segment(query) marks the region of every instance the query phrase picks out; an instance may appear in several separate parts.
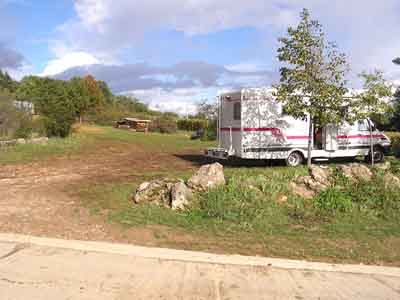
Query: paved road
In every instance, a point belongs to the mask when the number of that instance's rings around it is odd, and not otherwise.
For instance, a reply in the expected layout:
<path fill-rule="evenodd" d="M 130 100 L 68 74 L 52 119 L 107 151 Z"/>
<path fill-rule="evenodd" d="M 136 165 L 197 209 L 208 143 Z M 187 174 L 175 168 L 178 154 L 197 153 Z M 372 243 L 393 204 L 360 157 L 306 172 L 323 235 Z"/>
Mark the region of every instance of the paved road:
<path fill-rule="evenodd" d="M 253 257 L 211 255 L 210 254 L 102 243 L 57 240 L 14 235 L 0 234 L 0 300 L 73 299 L 121 299 L 219 299 L 246 299 L 400 299 L 400 269 L 394 268 L 340 265 L 335 265 Z"/>

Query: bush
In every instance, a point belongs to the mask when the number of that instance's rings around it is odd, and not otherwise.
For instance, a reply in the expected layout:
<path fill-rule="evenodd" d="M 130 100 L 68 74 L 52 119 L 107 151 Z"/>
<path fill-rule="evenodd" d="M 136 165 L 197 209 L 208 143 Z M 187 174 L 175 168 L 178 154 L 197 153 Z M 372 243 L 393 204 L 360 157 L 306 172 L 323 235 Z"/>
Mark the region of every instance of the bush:
<path fill-rule="evenodd" d="M 208 126 L 204 129 L 203 135 L 201 138 L 202 141 L 213 141 L 217 139 L 217 125 L 216 121 L 211 121 L 213 122 L 209 122 Z"/>
<path fill-rule="evenodd" d="M 333 216 L 339 214 L 350 214 L 353 210 L 360 214 L 368 215 L 372 215 L 376 217 L 395 219 L 399 219 L 400 215 L 400 189 L 396 187 L 387 185 L 382 174 L 376 174 L 376 177 L 371 181 L 361 181 L 356 183 L 345 180 L 338 175 L 335 179 L 335 184 L 330 188 L 317 195 L 313 200 L 313 206 L 318 215 L 328 215 Z"/>
<path fill-rule="evenodd" d="M 150 123 L 149 130 L 153 132 L 167 133 L 168 134 L 176 133 L 178 128 L 177 123 L 175 119 L 168 117 L 162 116 L 158 118 L 157 118 Z"/>
<path fill-rule="evenodd" d="M 393 152 L 396 157 L 400 157 L 400 132 L 385 132 L 386 135 L 391 139 L 392 145 L 392 150 Z"/>
<path fill-rule="evenodd" d="M 177 123 L 178 127 L 179 130 L 190 131 L 197 131 L 203 129 L 205 129 L 207 126 L 207 120 L 203 119 L 179 119 Z"/>
<path fill-rule="evenodd" d="M 33 122 L 31 117 L 25 114 L 21 114 L 19 120 L 19 125 L 14 134 L 14 137 L 17 138 L 22 138 L 26 139 L 31 138 L 33 131 Z"/>
<path fill-rule="evenodd" d="M 338 213 L 347 213 L 351 211 L 353 206 L 352 199 L 351 197 L 336 187 L 332 187 L 321 193 L 315 198 L 314 197 L 313 205 L 316 210 L 318 214 L 322 214 L 335 215 Z"/>
<path fill-rule="evenodd" d="M 48 137 L 59 137 L 63 138 L 67 137 L 71 133 L 73 121 L 69 120 L 56 119 L 52 118 L 46 117 L 44 119 L 43 118 L 46 135 Z"/>

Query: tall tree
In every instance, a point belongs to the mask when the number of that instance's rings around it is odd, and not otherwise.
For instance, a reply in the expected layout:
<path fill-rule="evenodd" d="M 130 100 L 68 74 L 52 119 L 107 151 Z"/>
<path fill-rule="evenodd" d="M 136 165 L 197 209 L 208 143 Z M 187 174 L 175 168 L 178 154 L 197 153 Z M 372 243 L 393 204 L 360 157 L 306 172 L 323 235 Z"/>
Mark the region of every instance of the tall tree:
<path fill-rule="evenodd" d="M 90 108 L 94 111 L 101 109 L 104 106 L 105 102 L 105 98 L 102 90 L 93 76 L 89 75 L 88 75 L 83 78 L 83 79 L 89 92 L 90 98 Z"/>
<path fill-rule="evenodd" d="M 71 100 L 73 102 L 76 116 L 79 118 L 79 122 L 81 123 L 84 116 L 89 110 L 91 106 L 90 100 L 90 93 L 87 86 L 85 82 L 82 78 L 78 77 L 73 77 L 67 84 L 67 90 L 68 96 Z"/>
<path fill-rule="evenodd" d="M 339 52 L 335 43 L 326 42 L 321 23 L 316 20 L 312 20 L 309 10 L 305 9 L 300 14 L 301 20 L 296 28 L 288 27 L 287 36 L 279 39 L 281 46 L 278 50 L 278 59 L 285 64 L 280 70 L 280 84 L 276 86 L 277 90 L 277 100 L 283 103 L 286 113 L 297 119 L 309 120 L 308 161 L 308 166 L 311 167 L 311 158 L 314 124 L 321 126 L 330 123 L 338 124 L 344 120 L 352 120 L 352 115 L 343 107 L 350 104 L 343 98 L 347 91 L 345 76 L 349 69 L 345 55 Z"/>
<path fill-rule="evenodd" d="M 356 102 L 359 108 L 356 110 L 357 118 L 360 119 L 367 119 L 369 123 L 370 139 L 370 156 L 371 164 L 374 165 L 374 156 L 373 129 L 372 124 L 370 120 L 371 116 L 378 114 L 384 114 L 391 109 L 389 101 L 392 96 L 392 88 L 385 79 L 382 71 L 376 70 L 372 73 L 363 72 L 359 76 L 364 82 L 363 87 L 364 91 L 358 96 Z"/>

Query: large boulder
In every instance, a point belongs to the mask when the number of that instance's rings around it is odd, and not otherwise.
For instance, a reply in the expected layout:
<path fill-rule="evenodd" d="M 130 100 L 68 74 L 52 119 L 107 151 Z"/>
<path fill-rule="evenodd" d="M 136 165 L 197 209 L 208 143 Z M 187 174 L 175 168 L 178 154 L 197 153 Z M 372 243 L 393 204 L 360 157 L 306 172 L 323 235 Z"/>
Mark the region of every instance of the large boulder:
<path fill-rule="evenodd" d="M 219 185 L 223 185 L 226 183 L 222 165 L 218 163 L 213 164 L 205 165 L 200 168 L 188 181 L 188 187 L 196 191 L 206 191 L 215 187 Z"/>
<path fill-rule="evenodd" d="M 290 187 L 293 193 L 298 196 L 305 199 L 309 199 L 313 198 L 316 194 L 313 190 L 309 189 L 305 184 L 301 184 L 294 182 L 293 181 L 290 185 Z"/>
<path fill-rule="evenodd" d="M 325 190 L 330 186 L 330 182 L 331 170 L 327 168 L 325 168 L 318 166 L 312 166 L 309 170 L 309 176 L 304 176 L 298 177 L 295 181 L 290 184 L 291 189 L 293 193 L 303 198 L 308 199 L 313 198 L 316 194 L 321 192 Z"/>
<path fill-rule="evenodd" d="M 369 181 L 373 179 L 373 172 L 367 166 L 362 164 L 354 163 L 355 164 L 346 165 L 342 165 L 338 166 L 339 169 L 345 177 L 352 181 L 357 181 L 361 180 L 365 181 Z"/>
<path fill-rule="evenodd" d="M 185 183 L 180 181 L 173 185 L 171 189 L 171 206 L 172 210 L 183 210 L 190 204 L 190 200 L 193 198 L 193 194 L 191 190 L 185 185 Z"/>
<path fill-rule="evenodd" d="M 133 196 L 133 200 L 136 204 L 145 203 L 153 203 L 161 206 L 170 207 L 171 203 L 171 192 L 172 188 L 176 183 L 181 182 L 178 180 L 165 178 L 165 179 L 151 181 L 142 183 L 137 189 Z"/>
<path fill-rule="evenodd" d="M 331 170 L 329 168 L 325 167 L 315 166 L 311 166 L 311 167 L 309 170 L 310 176 L 311 176 L 313 180 L 322 185 L 329 186 L 330 182 L 330 177 L 332 174 Z"/>

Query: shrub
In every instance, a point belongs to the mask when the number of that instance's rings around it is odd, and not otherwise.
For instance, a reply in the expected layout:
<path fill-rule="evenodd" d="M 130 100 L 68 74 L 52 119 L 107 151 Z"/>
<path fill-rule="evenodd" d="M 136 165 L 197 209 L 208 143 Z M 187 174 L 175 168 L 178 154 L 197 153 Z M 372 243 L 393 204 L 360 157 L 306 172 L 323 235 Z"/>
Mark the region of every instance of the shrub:
<path fill-rule="evenodd" d="M 64 138 L 68 136 L 71 132 L 73 122 L 70 120 L 63 120 L 46 117 L 43 120 L 46 133 L 46 136 L 51 137 L 55 136 L 56 137 L 60 137 Z"/>
<path fill-rule="evenodd" d="M 396 157 L 400 157 L 400 132 L 385 132 L 386 135 L 391 139 L 392 145 L 392 150 Z"/>
<path fill-rule="evenodd" d="M 378 173 L 372 181 L 361 181 L 356 183 L 345 180 L 340 176 L 335 176 L 335 184 L 330 188 L 314 197 L 313 202 L 313 206 L 318 215 L 328 215 L 333 216 L 339 214 L 348 214 L 355 210 L 360 214 L 384 218 L 397 219 L 400 217 L 400 189 L 394 186 L 388 186 L 383 177 L 383 174 Z"/>
<path fill-rule="evenodd" d="M 216 121 L 211 121 L 213 122 L 209 122 L 207 127 L 204 130 L 203 135 L 201 138 L 202 141 L 213 141 L 217 139 L 217 126 Z"/>
<path fill-rule="evenodd" d="M 20 114 L 19 121 L 19 125 L 14 134 L 14 137 L 17 138 L 22 138 L 27 139 L 31 137 L 33 132 L 33 122 L 31 117 L 25 114 Z"/>
<path fill-rule="evenodd" d="M 351 197 L 336 187 L 332 187 L 324 191 L 314 198 L 313 205 L 317 212 L 317 213 L 322 214 L 335 215 L 338 213 L 347 213 L 351 211 L 353 206 Z"/>
<path fill-rule="evenodd" d="M 153 132 L 167 133 L 168 134 L 176 133 L 178 128 L 177 127 L 177 123 L 175 119 L 169 117 L 163 116 L 160 117 L 153 120 L 149 127 L 149 130 Z"/>
<path fill-rule="evenodd" d="M 178 127 L 179 130 L 192 131 L 197 131 L 203 129 L 205 129 L 207 126 L 207 120 L 203 119 L 179 119 L 177 123 Z"/>

